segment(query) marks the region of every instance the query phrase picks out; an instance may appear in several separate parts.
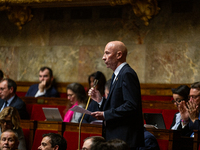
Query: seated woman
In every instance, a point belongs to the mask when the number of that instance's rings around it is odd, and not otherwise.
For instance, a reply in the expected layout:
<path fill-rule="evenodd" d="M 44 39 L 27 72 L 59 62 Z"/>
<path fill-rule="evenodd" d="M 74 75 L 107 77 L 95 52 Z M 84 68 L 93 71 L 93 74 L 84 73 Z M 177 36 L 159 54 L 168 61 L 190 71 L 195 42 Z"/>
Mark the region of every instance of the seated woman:
<path fill-rule="evenodd" d="M 182 85 L 177 88 L 173 89 L 172 88 L 173 97 L 173 101 L 172 101 L 177 108 L 178 108 L 179 112 L 174 115 L 174 118 L 172 123 L 170 129 L 175 130 L 180 130 L 178 129 L 182 130 L 182 133 L 180 133 L 184 136 L 189 136 L 192 134 L 189 131 L 188 122 L 182 121 L 182 120 L 184 116 L 181 116 L 180 111 L 180 102 L 183 101 L 187 102 L 188 101 L 188 97 L 190 90 L 190 88 L 186 85 Z"/>
<path fill-rule="evenodd" d="M 63 123 L 64 122 L 71 122 L 78 123 L 78 121 L 82 114 L 77 112 L 74 112 L 68 109 L 72 108 L 77 105 L 80 107 L 84 108 L 86 104 L 87 98 L 87 96 L 84 88 L 81 84 L 77 83 L 72 83 L 67 86 L 67 95 L 68 99 L 70 102 L 69 106 L 67 106 L 67 111 L 64 117 Z"/>
<path fill-rule="evenodd" d="M 10 129 L 17 133 L 18 135 L 19 142 L 18 149 L 21 150 L 26 150 L 26 145 L 24 136 L 22 128 L 20 126 L 20 117 L 18 112 L 16 108 L 12 107 L 5 107 L 0 113 L 0 123 L 1 127 L 0 134 L 1 135 L 3 131 Z"/>
<path fill-rule="evenodd" d="M 96 87 L 95 88 L 100 91 L 101 95 L 103 96 L 105 95 L 104 91 L 105 93 L 105 89 L 106 79 L 103 73 L 102 72 L 98 72 L 101 74 L 98 82 Z M 91 98 L 90 103 L 87 110 L 91 111 L 92 112 L 99 110 L 99 105 L 95 100 L 94 102 Z M 90 115 L 86 114 L 85 115 L 82 122 L 85 123 L 90 123 L 96 120 L 97 120 L 97 119 Z M 95 77 L 97 72 L 93 73 L 88 77 L 89 89 L 92 87 L 93 87 Z"/>

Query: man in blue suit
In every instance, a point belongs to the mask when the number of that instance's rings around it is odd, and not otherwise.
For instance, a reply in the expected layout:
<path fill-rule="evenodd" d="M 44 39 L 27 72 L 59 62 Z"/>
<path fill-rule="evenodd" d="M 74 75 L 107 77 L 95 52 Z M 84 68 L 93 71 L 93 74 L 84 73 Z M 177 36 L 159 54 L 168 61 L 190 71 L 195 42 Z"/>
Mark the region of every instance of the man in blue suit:
<path fill-rule="evenodd" d="M 16 82 L 10 79 L 6 78 L 0 81 L 0 111 L 4 110 L 2 109 L 8 106 L 15 107 L 18 111 L 21 119 L 29 119 L 28 112 L 27 114 L 26 108 L 26 104 L 15 94 L 17 87 L 16 83 L 14 83 Z"/>
<path fill-rule="evenodd" d="M 40 83 L 39 84 L 35 84 L 31 86 L 25 96 L 30 97 L 59 97 L 59 93 L 57 91 L 52 85 L 54 77 L 53 76 L 53 71 L 48 67 L 42 67 L 39 72 L 39 79 Z"/>
<path fill-rule="evenodd" d="M 142 106 L 141 99 L 140 84 L 136 72 L 126 63 L 127 49 L 123 42 L 117 41 L 112 41 L 107 44 L 104 51 L 103 59 L 108 68 L 112 69 L 114 72 L 111 82 L 110 92 L 109 93 L 107 99 L 103 105 L 100 104 L 106 99 L 101 97 L 100 92 L 92 88 L 89 90 L 88 94 L 91 98 L 99 103 L 101 111 L 92 112 L 92 116 L 100 120 L 104 120 L 103 125 L 103 133 L 102 133 L 106 140 L 116 139 L 117 138 L 122 140 L 126 142 L 130 146 L 131 150 L 135 150 L 139 147 L 144 146 L 144 131 L 143 127 Z"/>

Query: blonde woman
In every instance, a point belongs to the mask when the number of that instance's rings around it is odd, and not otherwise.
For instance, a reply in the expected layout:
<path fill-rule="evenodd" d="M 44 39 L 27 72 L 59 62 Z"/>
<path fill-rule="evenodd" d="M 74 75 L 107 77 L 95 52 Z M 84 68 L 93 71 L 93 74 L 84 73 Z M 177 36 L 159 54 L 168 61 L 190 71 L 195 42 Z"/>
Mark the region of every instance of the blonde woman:
<path fill-rule="evenodd" d="M 0 113 L 0 125 L 1 129 L 0 131 L 0 135 L 6 130 L 10 129 L 14 131 L 18 135 L 19 143 L 18 149 L 21 150 L 26 150 L 26 145 L 24 136 L 22 128 L 20 126 L 20 117 L 18 112 L 16 108 L 12 107 L 5 107 Z"/>

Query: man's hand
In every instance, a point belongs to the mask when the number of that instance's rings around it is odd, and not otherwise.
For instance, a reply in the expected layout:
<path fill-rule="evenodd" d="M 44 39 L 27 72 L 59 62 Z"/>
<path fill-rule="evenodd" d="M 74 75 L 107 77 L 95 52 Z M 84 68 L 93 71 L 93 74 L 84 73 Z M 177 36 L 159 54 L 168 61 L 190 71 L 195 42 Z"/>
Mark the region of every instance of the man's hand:
<path fill-rule="evenodd" d="M 179 108 L 180 116 L 181 114 L 181 119 L 186 122 L 189 120 L 189 113 L 188 113 L 185 101 L 181 101 L 178 107 Z"/>
<path fill-rule="evenodd" d="M 105 119 L 103 115 L 105 113 L 102 111 L 99 111 L 91 113 L 92 116 L 99 120 L 104 120 Z"/>
<path fill-rule="evenodd" d="M 193 123 L 194 122 L 196 121 L 194 120 L 197 120 L 199 116 L 198 104 L 197 106 L 193 101 L 189 101 L 187 104 L 188 108 L 187 110 L 189 114 L 189 116 Z"/>
<path fill-rule="evenodd" d="M 38 89 L 39 87 L 40 92 L 44 92 L 44 90 L 46 86 L 46 81 L 45 80 L 40 83 L 39 84 Z"/>
<path fill-rule="evenodd" d="M 100 103 L 102 98 L 102 97 L 99 91 L 92 87 L 88 92 L 88 96 L 89 96 L 95 101 L 98 103 Z"/>

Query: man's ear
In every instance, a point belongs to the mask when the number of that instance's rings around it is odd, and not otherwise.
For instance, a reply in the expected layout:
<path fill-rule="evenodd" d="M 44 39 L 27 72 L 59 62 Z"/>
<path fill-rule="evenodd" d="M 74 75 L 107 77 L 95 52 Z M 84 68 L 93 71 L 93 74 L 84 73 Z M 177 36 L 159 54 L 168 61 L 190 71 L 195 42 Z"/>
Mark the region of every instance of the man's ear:
<path fill-rule="evenodd" d="M 57 144 L 54 148 L 54 150 L 58 150 L 59 148 L 59 146 Z"/>
<path fill-rule="evenodd" d="M 14 88 L 12 87 L 9 89 L 10 93 L 13 93 Z"/>
<path fill-rule="evenodd" d="M 118 51 L 117 54 L 117 59 L 120 59 L 122 56 L 122 51 Z"/>

